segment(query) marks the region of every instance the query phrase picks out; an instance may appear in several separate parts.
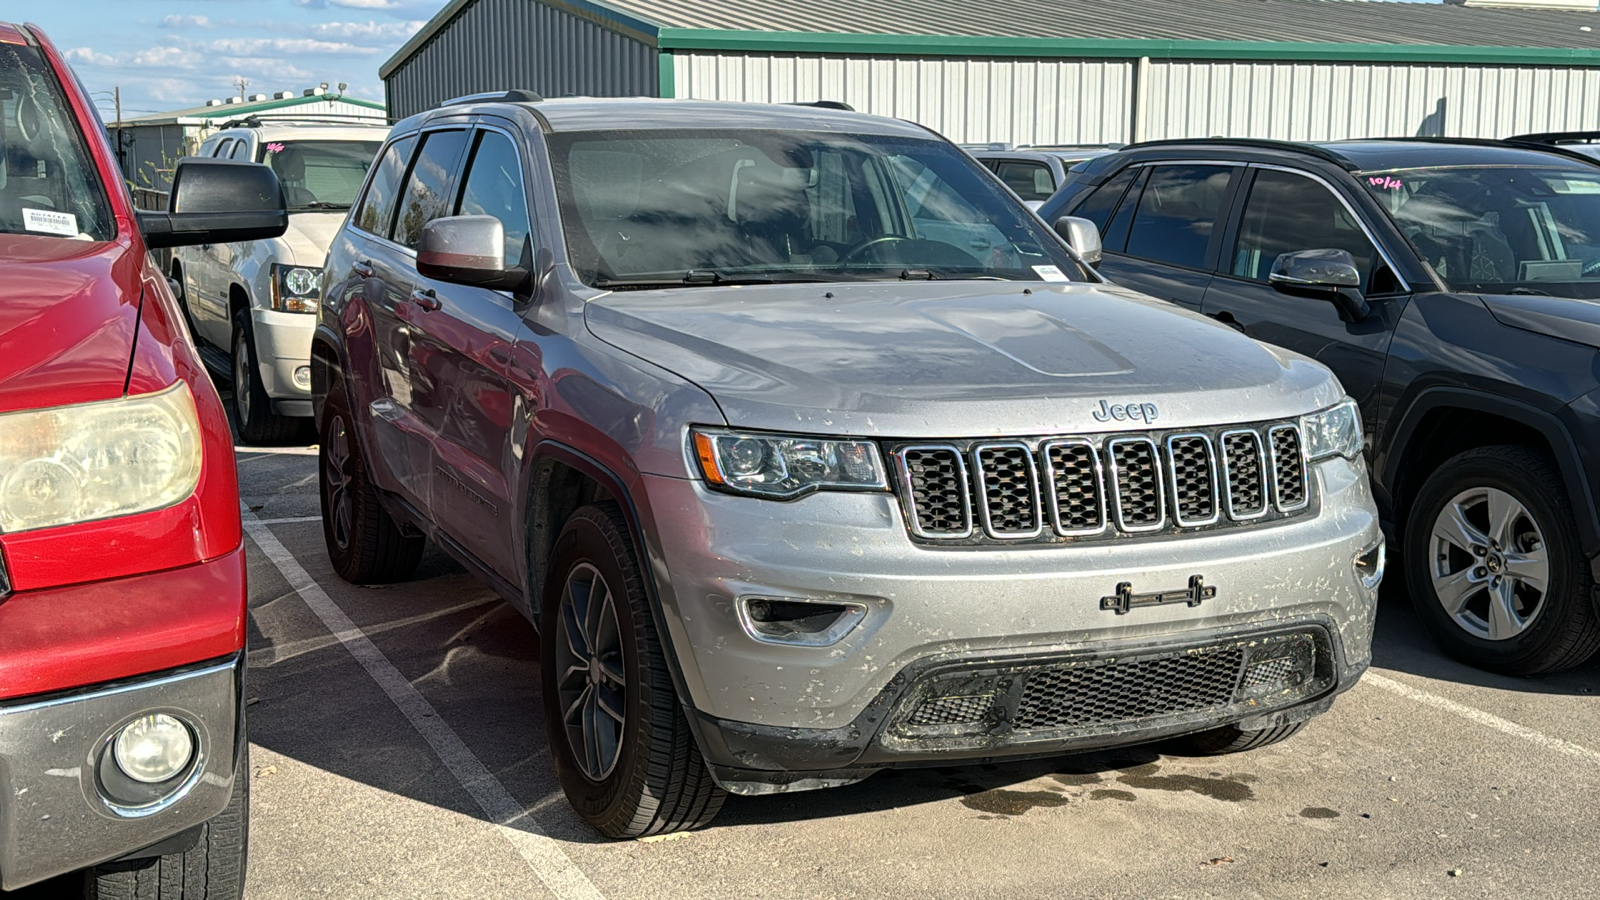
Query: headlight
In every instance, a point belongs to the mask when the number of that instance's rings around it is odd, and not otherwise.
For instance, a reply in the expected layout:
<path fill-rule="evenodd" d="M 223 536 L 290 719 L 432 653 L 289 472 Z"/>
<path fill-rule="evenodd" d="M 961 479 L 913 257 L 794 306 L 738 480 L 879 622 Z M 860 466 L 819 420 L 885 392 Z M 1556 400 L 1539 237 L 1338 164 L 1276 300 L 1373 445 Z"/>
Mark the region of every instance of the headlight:
<path fill-rule="evenodd" d="M 319 268 L 274 264 L 271 271 L 273 308 L 291 312 L 317 313 L 323 271 Z"/>
<path fill-rule="evenodd" d="M 873 442 L 723 431 L 695 430 L 692 435 L 694 452 L 706 481 L 713 487 L 735 493 L 785 500 L 820 489 L 869 491 L 888 489 L 879 449 Z"/>
<path fill-rule="evenodd" d="M 201 434 L 193 400 L 186 385 L 180 382 L 162 392 L 102 402 L 0 414 L 0 532 L 15 532 L 132 514 L 169 506 L 189 496 L 196 489 L 201 465 Z"/>
<path fill-rule="evenodd" d="M 1338 455 L 1354 459 L 1362 452 L 1363 444 L 1359 410 L 1354 400 L 1347 397 L 1335 406 L 1301 417 L 1300 426 L 1304 437 L 1307 460 L 1313 461 Z"/>

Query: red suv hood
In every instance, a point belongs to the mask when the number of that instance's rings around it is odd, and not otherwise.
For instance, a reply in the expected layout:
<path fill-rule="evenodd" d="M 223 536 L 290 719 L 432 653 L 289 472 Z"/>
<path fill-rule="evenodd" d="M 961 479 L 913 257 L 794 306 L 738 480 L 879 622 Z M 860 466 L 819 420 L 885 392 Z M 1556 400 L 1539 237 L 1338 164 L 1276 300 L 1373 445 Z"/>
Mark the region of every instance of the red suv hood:
<path fill-rule="evenodd" d="M 0 333 L 0 412 L 109 399 L 124 393 L 137 329 L 141 296 L 139 268 L 128 247 L 116 242 L 83 242 L 53 237 L 0 234 Z"/>

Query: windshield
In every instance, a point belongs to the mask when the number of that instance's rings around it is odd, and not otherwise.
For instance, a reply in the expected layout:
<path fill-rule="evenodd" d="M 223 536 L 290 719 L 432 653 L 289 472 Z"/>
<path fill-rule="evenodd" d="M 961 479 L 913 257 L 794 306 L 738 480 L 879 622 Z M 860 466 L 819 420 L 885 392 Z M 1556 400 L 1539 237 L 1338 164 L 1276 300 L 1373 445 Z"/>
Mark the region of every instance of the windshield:
<path fill-rule="evenodd" d="M 705 284 L 880 279 L 984 278 L 1033 281 L 1087 278 L 1050 232 L 964 153 L 942 141 L 881 136 L 746 130 L 671 131 L 570 132 L 551 136 L 551 156 L 569 254 L 581 278 L 597 287 L 616 289 Z"/>
<path fill-rule="evenodd" d="M 85 240 L 108 240 L 116 233 L 107 197 L 60 87 L 34 47 L 0 42 L 0 233 L 26 234 Z"/>
<path fill-rule="evenodd" d="M 1364 172 L 1361 179 L 1390 212 L 1399 227 L 1452 290 L 1488 293 L 1545 293 L 1600 298 L 1600 171 L 1557 167 L 1463 166 Z"/>
<path fill-rule="evenodd" d="M 345 210 L 351 206 L 382 141 L 318 140 L 266 142 L 261 149 L 261 161 L 270 165 L 277 174 L 283 187 L 287 205 L 290 211 L 320 209 Z"/>

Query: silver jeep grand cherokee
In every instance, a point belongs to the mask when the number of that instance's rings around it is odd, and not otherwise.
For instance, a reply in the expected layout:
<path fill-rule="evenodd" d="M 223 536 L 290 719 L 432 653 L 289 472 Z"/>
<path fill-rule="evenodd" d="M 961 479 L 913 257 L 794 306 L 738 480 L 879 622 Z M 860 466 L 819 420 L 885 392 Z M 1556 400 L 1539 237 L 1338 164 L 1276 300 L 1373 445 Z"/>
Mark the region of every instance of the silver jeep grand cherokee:
<path fill-rule="evenodd" d="M 1324 366 L 1100 279 L 1058 237 L 959 149 L 915 124 L 821 108 L 539 97 L 515 93 L 465 98 L 397 124 L 331 254 L 313 357 L 327 546 L 337 571 L 358 583 L 406 577 L 430 537 L 540 624 L 542 677 L 550 746 L 564 790 L 579 813 L 608 836 L 631 836 L 705 824 L 725 797 L 846 784 L 897 765 L 1051 754 L 1185 735 L 1204 753 L 1248 749 L 1287 737 L 1355 682 L 1367 665 L 1384 550 L 1363 464 L 1357 410 Z M 1092 260 L 1098 239 L 1081 219 L 1058 224 Z"/>

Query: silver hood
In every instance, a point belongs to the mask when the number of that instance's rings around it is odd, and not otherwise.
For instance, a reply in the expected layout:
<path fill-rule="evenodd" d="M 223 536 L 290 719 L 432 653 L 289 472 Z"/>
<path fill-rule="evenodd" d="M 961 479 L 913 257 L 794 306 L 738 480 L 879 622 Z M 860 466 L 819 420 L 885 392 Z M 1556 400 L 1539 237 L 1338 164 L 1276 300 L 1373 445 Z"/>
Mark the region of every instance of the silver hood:
<path fill-rule="evenodd" d="M 287 264 L 316 267 L 322 266 L 332 241 L 344 222 L 347 212 L 341 211 L 303 211 L 290 214 L 288 228 L 280 240 L 289 251 L 291 258 L 285 259 L 280 256 L 279 261 Z"/>
<path fill-rule="evenodd" d="M 732 426 L 763 430 L 898 437 L 964 437 L 1119 431 L 1147 427 L 1137 421 L 1096 418 L 1115 404 L 1154 404 L 1154 427 L 1189 427 L 1292 417 L 1335 403 L 1343 393 L 1329 370 L 1305 357 L 1261 344 L 1227 327 L 1154 299 L 1105 284 L 913 283 L 895 282 L 680 289 L 605 294 L 587 303 L 586 324 L 597 338 L 693 381 L 714 396 Z"/>

